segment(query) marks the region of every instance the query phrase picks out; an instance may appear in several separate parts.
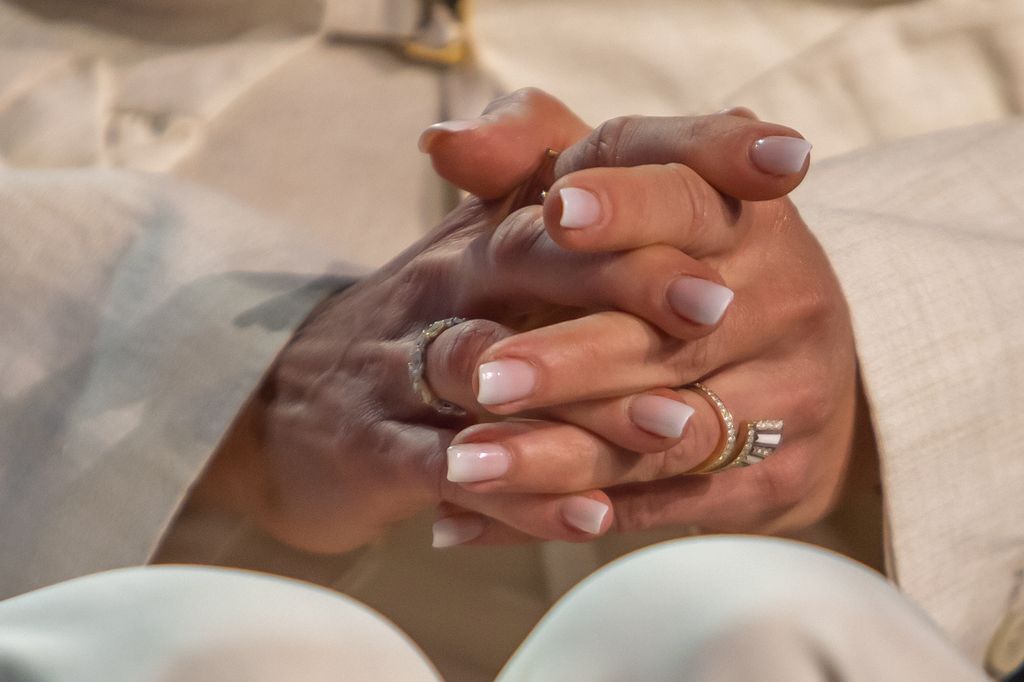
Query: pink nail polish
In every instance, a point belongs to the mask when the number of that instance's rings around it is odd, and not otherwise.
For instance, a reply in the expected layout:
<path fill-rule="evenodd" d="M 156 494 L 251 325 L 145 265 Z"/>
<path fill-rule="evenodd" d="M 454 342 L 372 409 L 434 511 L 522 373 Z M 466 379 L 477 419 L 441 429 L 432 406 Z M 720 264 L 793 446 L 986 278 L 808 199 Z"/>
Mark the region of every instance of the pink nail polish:
<path fill-rule="evenodd" d="M 511 459 L 507 450 L 502 446 L 491 443 L 466 443 L 450 446 L 447 450 L 447 477 L 449 481 L 459 483 L 466 483 L 496 479 L 505 474 L 509 467 Z"/>
<path fill-rule="evenodd" d="M 734 292 L 728 288 L 710 281 L 693 277 L 685 276 L 677 279 L 670 284 L 667 293 L 670 306 L 679 315 L 696 323 L 710 325 L 717 324 L 734 298 Z"/>
<path fill-rule="evenodd" d="M 432 547 L 437 548 L 445 548 L 465 543 L 478 537 L 483 533 L 485 526 L 483 519 L 475 516 L 455 516 L 439 520 L 432 525 Z"/>
<path fill-rule="evenodd" d="M 601 207 L 599 199 L 592 193 L 583 189 L 570 187 L 558 190 L 562 203 L 562 213 L 560 219 L 560 225 L 564 228 L 583 228 L 599 223 L 601 216 Z"/>
<path fill-rule="evenodd" d="M 438 135 L 446 133 L 455 133 L 474 129 L 480 126 L 482 122 L 480 119 L 459 119 L 436 123 L 426 128 L 421 134 L 418 141 L 418 147 L 421 152 L 425 153 L 429 153 L 431 144 Z"/>
<path fill-rule="evenodd" d="M 782 136 L 770 136 L 757 140 L 754 144 L 751 151 L 751 159 L 758 168 L 766 173 L 777 175 L 786 175 L 796 173 L 802 170 L 812 147 L 811 143 L 801 138 Z"/>
<path fill-rule="evenodd" d="M 595 535 L 600 533 L 603 521 L 609 510 L 607 505 L 589 498 L 579 496 L 570 498 L 563 503 L 560 511 L 565 522 L 570 526 L 589 534 Z"/>
<path fill-rule="evenodd" d="M 635 398 L 629 406 L 629 414 L 632 421 L 640 428 L 655 435 L 667 438 L 677 438 L 681 436 L 689 419 L 694 414 L 694 409 L 687 404 L 661 396 L 653 395 L 642 395 Z"/>
<path fill-rule="evenodd" d="M 497 405 L 514 401 L 527 397 L 533 392 L 536 382 L 536 371 L 533 366 L 523 360 L 499 360 L 480 365 L 478 370 L 479 386 L 477 398 L 478 402 L 483 405 Z"/>

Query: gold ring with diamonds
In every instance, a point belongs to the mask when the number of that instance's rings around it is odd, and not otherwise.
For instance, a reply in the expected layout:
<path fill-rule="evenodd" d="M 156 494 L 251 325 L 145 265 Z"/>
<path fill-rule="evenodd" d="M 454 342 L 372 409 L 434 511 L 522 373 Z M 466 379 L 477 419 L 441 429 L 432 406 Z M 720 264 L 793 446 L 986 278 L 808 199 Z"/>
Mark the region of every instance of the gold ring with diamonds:
<path fill-rule="evenodd" d="M 723 428 L 724 436 L 720 451 L 701 464 L 686 473 L 695 474 L 704 474 L 719 471 L 729 466 L 734 459 L 737 436 L 737 428 L 733 416 L 718 395 L 701 382 L 695 382 L 683 388 L 697 393 L 706 399 L 717 411 Z"/>
<path fill-rule="evenodd" d="M 734 466 L 745 467 L 762 461 L 773 453 L 782 443 L 783 420 L 760 420 L 744 423 L 743 430 L 746 435 L 742 444 L 737 447 L 738 433 L 734 417 L 717 394 L 699 381 L 684 388 L 700 394 L 711 403 L 718 413 L 724 430 L 724 441 L 719 452 L 687 473 L 694 474 L 704 474 L 715 473 Z"/>
<path fill-rule="evenodd" d="M 437 397 L 427 383 L 424 376 L 426 349 L 443 332 L 468 320 L 456 316 L 436 321 L 426 326 L 420 333 L 409 356 L 408 365 L 409 376 L 414 392 L 418 394 L 422 401 L 440 414 L 456 416 L 464 416 L 468 413 L 460 407 Z"/>
<path fill-rule="evenodd" d="M 747 430 L 747 438 L 733 465 L 740 467 L 748 466 L 762 461 L 772 454 L 782 443 L 783 420 L 760 420 L 746 424 Z"/>

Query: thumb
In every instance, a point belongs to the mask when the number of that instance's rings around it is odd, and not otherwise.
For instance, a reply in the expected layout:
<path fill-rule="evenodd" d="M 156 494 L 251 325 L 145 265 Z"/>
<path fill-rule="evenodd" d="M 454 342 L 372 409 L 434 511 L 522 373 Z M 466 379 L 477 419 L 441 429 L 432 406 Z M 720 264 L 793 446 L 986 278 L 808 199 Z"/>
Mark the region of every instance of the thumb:
<path fill-rule="evenodd" d="M 549 177 L 540 179 L 540 185 L 546 187 L 554 180 L 546 149 L 563 150 L 586 136 L 592 130 L 559 100 L 545 92 L 535 88 L 525 88 L 491 102 L 479 118 L 448 121 L 428 127 L 420 136 L 419 149 L 431 156 L 433 166 L 439 175 L 458 187 L 483 199 L 496 199 L 507 195 L 543 169 Z"/>

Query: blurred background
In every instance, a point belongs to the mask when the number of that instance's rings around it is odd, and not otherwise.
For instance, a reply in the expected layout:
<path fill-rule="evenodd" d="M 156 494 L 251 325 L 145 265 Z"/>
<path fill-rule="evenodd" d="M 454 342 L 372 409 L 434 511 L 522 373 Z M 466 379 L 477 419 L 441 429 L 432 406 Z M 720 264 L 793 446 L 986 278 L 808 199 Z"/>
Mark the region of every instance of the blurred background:
<path fill-rule="evenodd" d="M 377 266 L 435 223 L 451 198 L 415 147 L 420 129 L 438 120 L 475 116 L 492 96 L 531 84 L 558 95 L 592 124 L 623 113 L 670 115 L 711 112 L 734 104 L 751 107 L 763 118 L 794 126 L 815 144 L 814 162 L 885 140 L 1018 115 L 1024 104 L 1024 0 L 474 0 L 1 0 L 0 5 L 0 164 L 28 168 L 114 167 L 169 174 L 215 189 L 293 225 L 335 239 L 346 261 Z"/>

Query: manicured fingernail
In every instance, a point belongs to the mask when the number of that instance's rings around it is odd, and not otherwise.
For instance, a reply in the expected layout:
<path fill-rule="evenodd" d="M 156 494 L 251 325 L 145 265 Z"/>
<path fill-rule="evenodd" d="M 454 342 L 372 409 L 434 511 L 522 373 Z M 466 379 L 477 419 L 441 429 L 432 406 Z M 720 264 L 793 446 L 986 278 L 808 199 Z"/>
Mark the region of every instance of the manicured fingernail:
<path fill-rule="evenodd" d="M 499 360 L 483 364 L 479 368 L 479 386 L 477 398 L 478 402 L 483 405 L 496 405 L 510 402 L 524 398 L 531 394 L 535 386 L 536 380 L 536 371 L 533 366 L 522 360 Z"/>
<path fill-rule="evenodd" d="M 670 284 L 668 290 L 668 299 L 670 305 L 676 313 L 696 323 L 711 325 L 716 324 L 721 318 L 732 301 L 735 294 L 731 289 L 707 280 L 693 277 L 680 277 Z"/>
<path fill-rule="evenodd" d="M 418 141 L 418 147 L 421 152 L 428 153 L 433 142 L 439 135 L 446 133 L 455 133 L 474 129 L 480 126 L 482 122 L 480 119 L 457 119 L 434 124 L 425 129 L 421 134 Z"/>
<path fill-rule="evenodd" d="M 572 527 L 590 534 L 596 534 L 600 533 L 603 521 L 609 510 L 608 505 L 586 497 L 571 497 L 563 503 L 561 509 L 561 514 L 565 522 Z"/>
<path fill-rule="evenodd" d="M 491 443 L 469 443 L 450 446 L 447 450 L 447 477 L 450 482 L 465 483 L 490 480 L 500 477 L 508 470 L 510 462 L 510 456 L 507 450 L 499 445 Z"/>
<path fill-rule="evenodd" d="M 484 530 L 484 520 L 474 516 L 456 516 L 438 520 L 433 525 L 432 531 L 433 535 L 432 546 L 436 548 L 450 547 L 467 542 L 480 536 Z"/>
<path fill-rule="evenodd" d="M 569 187 L 558 190 L 562 203 L 562 212 L 559 224 L 564 228 L 583 228 L 596 224 L 601 218 L 601 208 L 599 200 L 592 192 L 578 188 Z"/>
<path fill-rule="evenodd" d="M 751 151 L 751 157 L 755 165 L 763 171 L 770 174 L 785 175 L 801 171 L 812 148 L 811 143 L 801 138 L 782 136 L 770 136 L 756 140 Z"/>
<path fill-rule="evenodd" d="M 630 404 L 629 409 L 630 417 L 634 424 L 643 430 L 658 436 L 670 438 L 677 438 L 681 436 L 688 420 L 694 412 L 693 408 L 686 404 L 669 398 L 653 395 L 644 395 L 636 397 Z"/>

